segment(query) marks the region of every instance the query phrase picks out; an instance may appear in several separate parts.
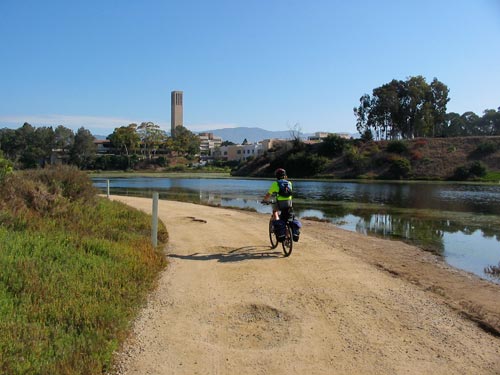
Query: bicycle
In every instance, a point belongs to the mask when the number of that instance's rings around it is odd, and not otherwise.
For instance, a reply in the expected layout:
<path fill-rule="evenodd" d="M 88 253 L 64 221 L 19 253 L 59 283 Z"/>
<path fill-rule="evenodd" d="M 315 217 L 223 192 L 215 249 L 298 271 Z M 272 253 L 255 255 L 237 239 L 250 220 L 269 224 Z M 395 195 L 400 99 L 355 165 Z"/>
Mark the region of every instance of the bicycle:
<path fill-rule="evenodd" d="M 280 220 L 285 221 L 285 238 L 281 241 L 284 254 L 285 258 L 291 255 L 293 247 L 293 236 L 292 227 L 293 215 L 289 211 L 285 213 L 280 212 Z M 275 249 L 279 243 L 278 237 L 276 234 L 273 222 L 274 222 L 274 217 L 272 213 L 269 222 L 269 237 L 271 245 L 271 249 Z M 274 203 L 274 201 L 261 201 L 262 204 L 266 205 L 270 205 Z"/>

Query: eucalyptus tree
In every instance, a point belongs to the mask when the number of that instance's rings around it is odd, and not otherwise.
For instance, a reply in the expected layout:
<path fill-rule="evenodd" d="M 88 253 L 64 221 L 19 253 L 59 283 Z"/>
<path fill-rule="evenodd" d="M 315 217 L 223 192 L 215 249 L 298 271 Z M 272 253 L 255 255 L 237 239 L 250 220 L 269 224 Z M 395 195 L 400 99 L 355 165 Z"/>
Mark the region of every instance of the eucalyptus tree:
<path fill-rule="evenodd" d="M 485 135 L 500 135 L 500 107 L 498 110 L 488 109 L 483 112 L 483 116 L 478 120 L 478 127 L 481 133 Z"/>
<path fill-rule="evenodd" d="M 81 169 L 88 169 L 91 167 L 94 160 L 96 156 L 97 148 L 96 144 L 94 142 L 95 139 L 91 132 L 83 127 L 82 127 L 77 130 L 75 135 L 74 142 L 70 150 L 70 159 L 71 163 L 77 166 Z"/>
<path fill-rule="evenodd" d="M 429 85 L 421 75 L 414 77 L 408 77 L 406 81 L 395 80 L 374 89 L 371 96 L 365 93 L 360 99 L 360 105 L 352 110 L 357 119 L 357 128 L 360 134 L 366 134 L 367 131 L 371 131 L 377 139 L 413 138 L 419 136 L 434 136 L 439 127 L 444 125 L 446 117 L 446 105 L 448 100 L 448 87 L 435 78 Z"/>
<path fill-rule="evenodd" d="M 4 152 L 4 157 L 12 161 L 15 161 L 17 157 L 16 131 L 17 130 L 6 128 L 2 128 L 4 129 L 0 129 L 0 150 Z"/>
<path fill-rule="evenodd" d="M 16 150 L 16 158 L 20 163 L 22 168 L 35 168 L 39 166 L 43 166 L 50 158 L 50 157 L 54 143 L 54 132 L 52 127 L 42 127 L 36 128 L 28 123 L 24 123 L 21 127 L 16 130 L 15 144 Z"/>
<path fill-rule="evenodd" d="M 194 155 L 200 152 L 200 141 L 199 137 L 188 129 L 182 126 L 177 126 L 175 132 L 175 137 L 169 138 L 168 143 L 169 146 L 172 150 L 181 154 Z"/>
<path fill-rule="evenodd" d="M 154 156 L 158 149 L 161 144 L 165 143 L 167 136 L 165 131 L 161 129 L 159 125 L 157 125 L 152 122 L 142 122 L 137 128 L 141 143 L 142 143 L 142 149 L 146 155 L 149 160 Z M 176 135 L 177 137 L 177 130 Z"/>
<path fill-rule="evenodd" d="M 75 135 L 72 129 L 70 129 L 62 125 L 60 125 L 55 128 L 54 133 L 54 146 L 56 149 L 60 149 L 63 153 L 67 152 L 73 145 L 75 139 Z"/>
<path fill-rule="evenodd" d="M 130 154 L 135 152 L 135 151 L 139 146 L 141 139 L 137 131 L 137 124 L 132 123 L 127 126 L 123 126 L 115 129 L 113 133 L 106 138 L 111 141 L 112 145 L 120 151 L 120 153 L 124 152 L 128 159 L 130 159 Z"/>

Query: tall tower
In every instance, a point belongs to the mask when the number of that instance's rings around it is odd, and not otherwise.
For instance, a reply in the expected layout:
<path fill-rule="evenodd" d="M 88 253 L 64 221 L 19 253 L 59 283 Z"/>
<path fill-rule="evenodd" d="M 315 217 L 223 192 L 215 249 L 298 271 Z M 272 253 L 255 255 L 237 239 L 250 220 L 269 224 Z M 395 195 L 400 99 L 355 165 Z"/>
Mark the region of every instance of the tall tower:
<path fill-rule="evenodd" d="M 171 94 L 171 133 L 172 137 L 175 137 L 175 128 L 179 126 L 183 126 L 183 91 L 172 91 Z"/>

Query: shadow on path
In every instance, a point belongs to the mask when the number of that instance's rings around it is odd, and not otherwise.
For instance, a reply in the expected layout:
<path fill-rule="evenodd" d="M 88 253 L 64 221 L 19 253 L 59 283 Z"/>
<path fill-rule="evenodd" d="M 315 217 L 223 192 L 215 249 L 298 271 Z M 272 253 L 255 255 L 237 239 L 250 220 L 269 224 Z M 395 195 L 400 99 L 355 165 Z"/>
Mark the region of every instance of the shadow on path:
<path fill-rule="evenodd" d="M 220 247 L 215 248 L 222 251 L 215 253 L 204 254 L 202 253 L 195 253 L 188 255 L 168 254 L 168 257 L 189 260 L 205 261 L 212 260 L 216 260 L 221 263 L 228 262 L 236 262 L 255 259 L 273 259 L 283 257 L 282 251 L 273 250 L 268 246 L 246 246 L 238 248 Z"/>

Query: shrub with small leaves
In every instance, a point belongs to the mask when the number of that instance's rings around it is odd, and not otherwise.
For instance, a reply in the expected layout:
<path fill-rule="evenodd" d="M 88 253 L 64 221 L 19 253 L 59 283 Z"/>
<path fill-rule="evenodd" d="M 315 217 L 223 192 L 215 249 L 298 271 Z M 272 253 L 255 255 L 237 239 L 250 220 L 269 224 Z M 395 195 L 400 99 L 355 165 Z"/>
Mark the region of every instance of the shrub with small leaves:
<path fill-rule="evenodd" d="M 0 150 L 0 182 L 5 176 L 13 171 L 13 167 L 12 163 L 8 160 L 3 158 L 1 152 Z"/>
<path fill-rule="evenodd" d="M 481 161 L 476 161 L 472 163 L 464 166 L 457 167 L 454 172 L 452 179 L 460 181 L 466 180 L 472 178 L 478 178 L 486 176 L 487 172 L 487 168 Z"/>
<path fill-rule="evenodd" d="M 487 172 L 487 168 L 486 167 L 483 163 L 479 161 L 474 161 L 476 162 L 471 163 L 469 167 L 469 174 L 472 176 L 477 177 L 481 177 L 485 176 Z"/>
<path fill-rule="evenodd" d="M 399 157 L 397 158 L 393 158 L 387 174 L 387 177 L 397 179 L 404 178 L 408 177 L 411 171 L 411 164 L 409 160 L 403 157 Z"/>
<path fill-rule="evenodd" d="M 471 153 L 471 156 L 475 157 L 486 156 L 495 152 L 498 150 L 498 145 L 495 143 L 488 141 L 479 144 L 475 150 Z"/>
<path fill-rule="evenodd" d="M 406 143 L 402 141 L 398 140 L 394 140 L 396 141 L 391 141 L 387 146 L 386 151 L 390 153 L 401 154 L 405 153 L 408 151 L 408 147 Z"/>

